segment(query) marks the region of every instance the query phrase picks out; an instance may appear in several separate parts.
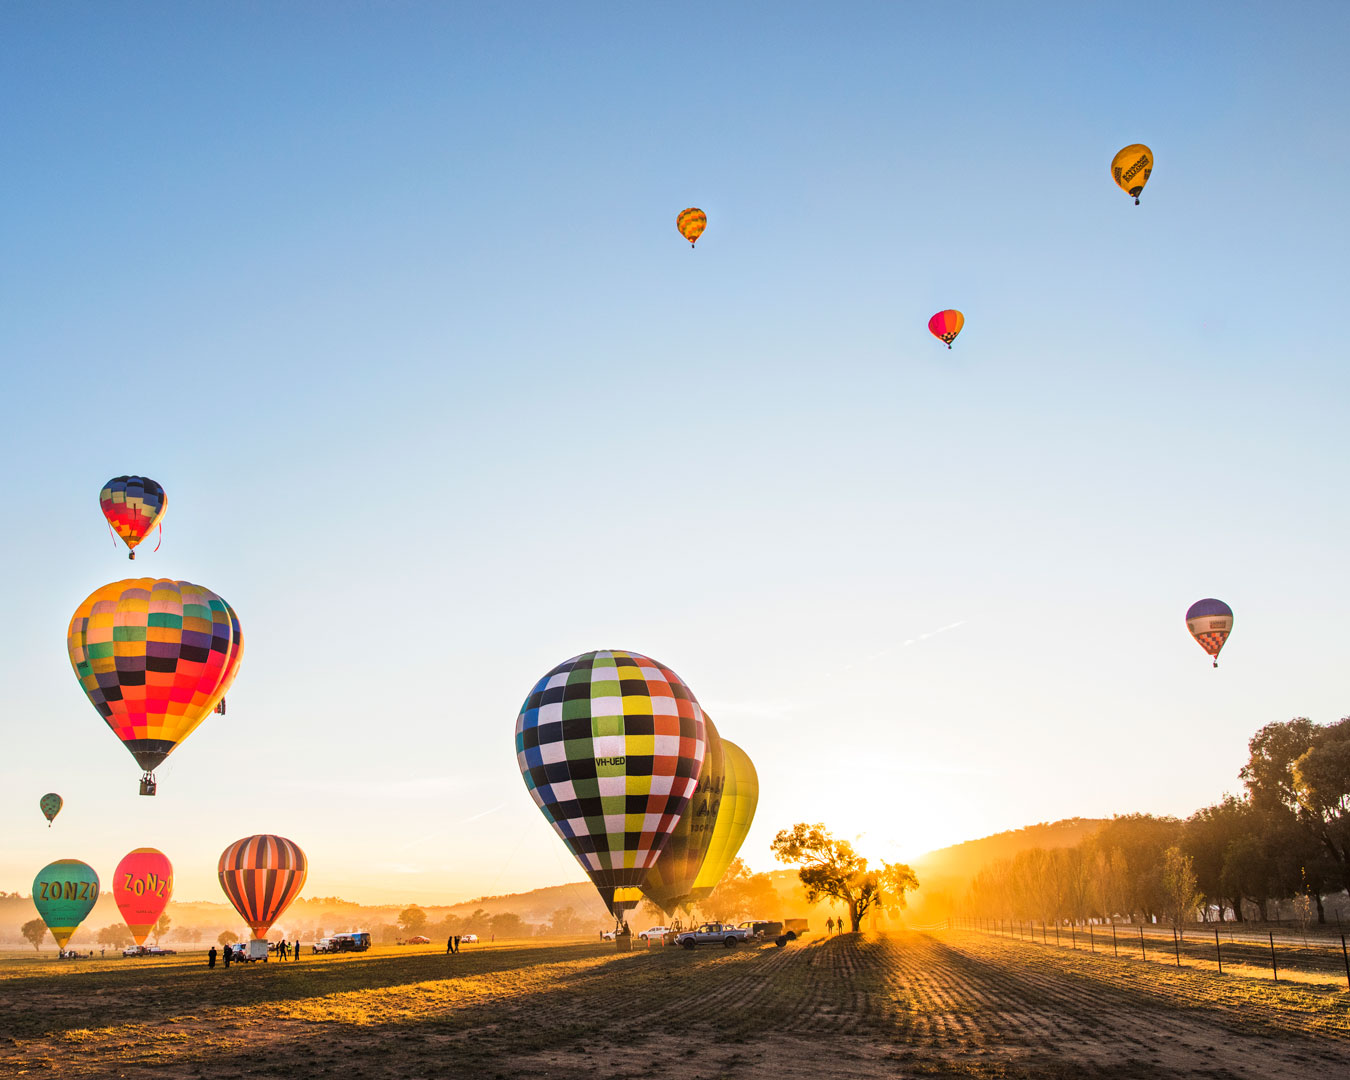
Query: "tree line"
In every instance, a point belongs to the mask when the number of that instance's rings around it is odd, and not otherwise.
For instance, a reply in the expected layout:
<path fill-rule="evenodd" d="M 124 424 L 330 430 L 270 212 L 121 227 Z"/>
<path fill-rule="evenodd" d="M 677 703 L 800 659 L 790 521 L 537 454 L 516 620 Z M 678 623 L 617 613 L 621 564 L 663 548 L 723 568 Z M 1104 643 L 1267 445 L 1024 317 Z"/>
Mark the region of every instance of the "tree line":
<path fill-rule="evenodd" d="M 1299 921 L 1327 923 L 1327 897 L 1350 888 L 1350 716 L 1322 726 L 1302 717 L 1264 726 L 1249 741 L 1249 760 L 1238 773 L 1244 789 L 1183 819 L 1145 814 L 1118 816 L 1074 846 L 1056 849 L 1033 848 L 982 869 L 972 881 L 962 906 L 968 915 L 1053 922 L 1096 919 L 1167 920 L 1178 926 L 1199 919 L 1270 921 L 1281 903 L 1290 903 Z"/>

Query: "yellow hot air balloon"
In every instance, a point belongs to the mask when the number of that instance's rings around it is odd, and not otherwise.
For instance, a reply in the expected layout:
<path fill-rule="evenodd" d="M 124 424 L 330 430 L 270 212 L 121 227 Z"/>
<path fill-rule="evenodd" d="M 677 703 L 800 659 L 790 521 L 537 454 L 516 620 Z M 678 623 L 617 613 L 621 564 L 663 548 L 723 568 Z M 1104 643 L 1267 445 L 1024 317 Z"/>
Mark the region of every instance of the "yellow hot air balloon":
<path fill-rule="evenodd" d="M 707 226 L 707 216 L 701 209 L 694 207 L 683 209 L 677 216 L 677 227 L 682 236 L 690 242 L 692 248 Z"/>
<path fill-rule="evenodd" d="M 691 892 L 712 842 L 724 784 L 723 743 L 706 711 L 704 717 L 707 746 L 695 791 L 663 850 L 641 886 L 642 893 L 671 919 L 677 909 L 691 902 Z"/>
<path fill-rule="evenodd" d="M 1120 150 L 1113 159 L 1111 165 L 1111 174 L 1118 186 L 1128 194 L 1134 196 L 1136 205 L 1139 205 L 1139 196 L 1152 173 L 1154 161 L 1151 150 L 1145 144 L 1132 144 Z"/>
<path fill-rule="evenodd" d="M 690 894 L 691 900 L 703 900 L 709 896 L 735 858 L 751 827 L 759 796 L 758 778 L 753 764 L 744 750 L 724 737 L 721 741 L 724 766 L 724 778 L 722 794 L 709 847 Z"/>

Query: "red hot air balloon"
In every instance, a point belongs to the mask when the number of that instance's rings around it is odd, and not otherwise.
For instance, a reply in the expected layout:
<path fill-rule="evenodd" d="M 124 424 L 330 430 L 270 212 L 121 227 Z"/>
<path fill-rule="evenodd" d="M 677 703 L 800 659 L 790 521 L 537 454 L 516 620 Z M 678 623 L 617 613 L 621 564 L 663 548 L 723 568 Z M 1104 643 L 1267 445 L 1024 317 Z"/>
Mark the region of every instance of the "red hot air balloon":
<path fill-rule="evenodd" d="M 937 313 L 930 318 L 928 325 L 930 332 L 944 342 L 950 350 L 953 341 L 962 330 L 964 323 L 964 316 L 959 310 L 949 309 Z"/>
<path fill-rule="evenodd" d="M 163 912 L 172 894 L 173 884 L 173 867 L 166 855 L 157 849 L 148 847 L 137 849 L 127 854 L 118 864 L 114 873 L 113 890 L 115 901 L 137 945 L 143 945 Z"/>
<path fill-rule="evenodd" d="M 301 891 L 307 877 L 307 857 L 294 841 L 272 834 L 259 834 L 240 839 L 225 849 L 219 860 L 218 873 L 221 887 L 232 904 L 251 929 L 255 938 L 264 939 L 269 929 Z"/>
<path fill-rule="evenodd" d="M 159 524 L 162 531 L 161 520 L 167 506 L 167 499 L 163 488 L 154 480 L 138 476 L 118 476 L 107 482 L 100 493 L 100 505 L 109 527 L 129 548 L 129 558 L 135 560 L 135 548 Z"/>

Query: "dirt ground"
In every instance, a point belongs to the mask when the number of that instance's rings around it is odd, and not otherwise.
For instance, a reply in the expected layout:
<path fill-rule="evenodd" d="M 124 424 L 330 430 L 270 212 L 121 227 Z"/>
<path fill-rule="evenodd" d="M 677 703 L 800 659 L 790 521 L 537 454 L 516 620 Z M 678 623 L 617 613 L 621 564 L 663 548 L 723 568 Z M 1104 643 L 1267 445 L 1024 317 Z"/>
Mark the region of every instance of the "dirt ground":
<path fill-rule="evenodd" d="M 476 1077 L 492 1080 L 648 1078 L 783 1080 L 871 1077 L 1087 1078 L 1254 1077 L 1350 1076 L 1350 992 L 1328 987 L 1290 986 L 1064 950 L 1035 950 L 967 931 L 937 934 L 850 935 L 767 948 L 638 951 L 622 955 L 601 944 L 501 945 L 449 958 L 433 950 L 397 950 L 209 971 L 197 956 L 168 961 L 0 962 L 0 1076 L 129 1077 L 341 1076 L 345 1079 Z"/>

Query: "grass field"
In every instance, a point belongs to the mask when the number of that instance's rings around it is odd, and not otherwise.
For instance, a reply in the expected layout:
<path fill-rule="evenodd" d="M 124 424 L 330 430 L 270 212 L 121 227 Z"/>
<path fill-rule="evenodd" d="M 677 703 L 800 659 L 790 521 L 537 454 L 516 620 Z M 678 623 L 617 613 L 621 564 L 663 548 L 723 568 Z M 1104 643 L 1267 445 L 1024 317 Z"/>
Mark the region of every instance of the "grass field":
<path fill-rule="evenodd" d="M 692 1080 L 739 1077 L 779 1080 L 858 1077 L 1294 1077 L 1350 1075 L 1350 992 L 1323 984 L 1293 985 L 1068 950 L 1039 949 L 971 931 L 810 938 L 786 947 L 618 952 L 598 941 L 571 944 L 499 943 L 449 958 L 432 946 L 208 970 L 199 954 L 161 960 L 56 962 L 13 954 L 0 961 L 0 1075 L 157 1077 L 338 1076 L 345 1078 L 486 1077 L 492 1080 L 682 1077 Z"/>

